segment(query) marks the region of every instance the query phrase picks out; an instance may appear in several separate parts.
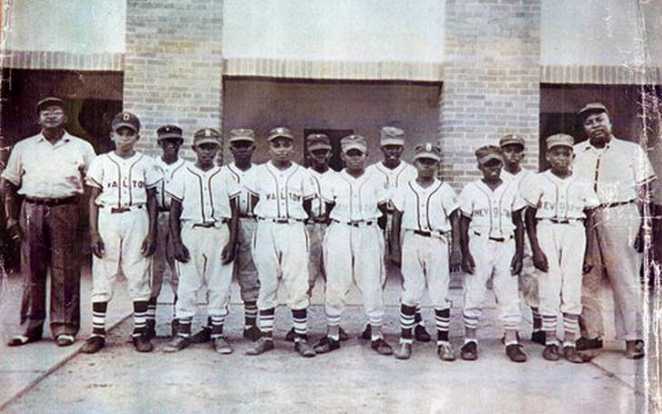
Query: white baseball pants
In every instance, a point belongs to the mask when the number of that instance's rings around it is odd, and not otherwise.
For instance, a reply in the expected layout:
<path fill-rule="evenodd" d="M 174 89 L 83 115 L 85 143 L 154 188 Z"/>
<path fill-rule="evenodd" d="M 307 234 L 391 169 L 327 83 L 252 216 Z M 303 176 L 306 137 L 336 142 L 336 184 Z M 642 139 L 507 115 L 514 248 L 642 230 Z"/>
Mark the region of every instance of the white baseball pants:
<path fill-rule="evenodd" d="M 427 285 L 432 303 L 436 309 L 448 309 L 452 303 L 448 300 L 449 284 L 449 246 L 447 237 L 436 235 L 428 237 L 415 234 L 413 230 L 405 230 L 402 248 L 402 273 L 403 279 L 402 304 L 413 307 L 421 303 Z"/>

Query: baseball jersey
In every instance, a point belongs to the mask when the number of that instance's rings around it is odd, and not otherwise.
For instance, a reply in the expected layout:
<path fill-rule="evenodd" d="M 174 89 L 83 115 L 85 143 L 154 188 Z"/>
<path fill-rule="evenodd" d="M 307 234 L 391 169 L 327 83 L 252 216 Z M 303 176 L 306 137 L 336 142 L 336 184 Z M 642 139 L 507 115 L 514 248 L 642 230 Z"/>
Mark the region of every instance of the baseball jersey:
<path fill-rule="evenodd" d="M 108 152 L 97 157 L 93 160 L 87 173 L 86 182 L 88 186 L 95 187 L 102 190 L 95 201 L 96 205 L 122 208 L 147 204 L 147 190 L 157 187 L 163 177 L 161 171 L 157 166 L 152 158 L 139 152 L 126 159 L 118 156 L 113 152 Z"/>
<path fill-rule="evenodd" d="M 510 237 L 514 232 L 515 227 L 512 221 L 512 213 L 526 207 L 526 202 L 520 197 L 515 181 L 503 181 L 494 191 L 480 179 L 466 184 L 459 196 L 459 204 L 461 213 L 466 217 L 471 218 L 470 229 L 482 235 L 497 238 L 503 238 Z"/>
<path fill-rule="evenodd" d="M 322 198 L 325 202 L 336 203 L 330 214 L 330 218 L 336 220 L 343 222 L 355 221 L 374 220 L 382 216 L 381 211 L 377 208 L 378 204 L 383 203 L 387 201 L 383 178 L 375 173 L 371 173 L 367 170 L 358 178 L 353 177 L 344 170 L 332 177 L 324 181 L 322 188 Z"/>
<path fill-rule="evenodd" d="M 517 174 L 513 174 L 502 168 L 500 178 L 505 181 L 508 180 L 512 180 L 516 182 L 517 188 L 521 191 L 522 187 L 527 184 L 524 182 L 537 174 L 532 171 L 525 169 L 521 169 Z"/>
<path fill-rule="evenodd" d="M 417 172 L 416 168 L 402 160 L 397 168 L 391 169 L 383 165 L 383 161 L 370 165 L 366 170 L 367 173 L 376 173 L 384 179 L 384 187 L 387 200 L 391 200 L 395 192 L 396 188 L 416 178 L 417 176 Z"/>
<path fill-rule="evenodd" d="M 605 204 L 610 203 L 627 202 L 638 198 L 638 186 L 642 185 L 655 179 L 655 174 L 647 155 L 638 144 L 612 137 L 611 141 L 603 148 L 596 148 L 587 141 L 574 145 L 575 158 L 573 164 L 573 171 L 578 177 L 591 183 L 601 202 Z"/>
<path fill-rule="evenodd" d="M 323 216 L 326 212 L 326 205 L 321 196 L 322 192 L 322 186 L 325 180 L 331 179 L 338 174 L 335 170 L 329 169 L 323 173 L 318 172 L 312 168 L 308 168 L 307 172 L 308 171 L 312 178 L 315 186 L 316 195 L 312 203 L 312 209 L 313 217 L 319 217 Z"/>
<path fill-rule="evenodd" d="M 417 183 L 416 180 L 412 180 L 397 189 L 392 200 L 396 209 L 403 212 L 402 221 L 402 227 L 409 230 L 432 231 L 437 231 L 446 232 L 451 230 L 451 224 L 449 220 L 450 214 L 459 207 L 455 191 L 446 183 L 439 180 L 435 179 L 432 185 L 424 188 Z"/>
<path fill-rule="evenodd" d="M 239 196 L 241 190 L 239 184 L 227 175 L 221 173 L 221 167 L 215 166 L 205 172 L 192 163 L 190 163 L 175 173 L 166 188 L 166 192 L 173 198 L 181 202 L 182 208 L 180 219 L 183 222 L 199 223 L 220 222 L 225 218 L 231 218 L 230 200 Z"/>
<path fill-rule="evenodd" d="M 521 190 L 522 198 L 533 208 L 537 208 L 536 217 L 542 219 L 553 219 L 557 220 L 574 219 L 582 219 L 586 217 L 583 210 L 598 207 L 600 202 L 590 183 L 581 180 L 573 175 L 563 178 L 559 177 L 548 170 L 532 177 Z"/>
<path fill-rule="evenodd" d="M 248 170 L 244 171 L 237 167 L 235 163 L 233 162 L 222 167 L 222 174 L 226 175 L 237 183 L 240 188 L 240 193 L 238 198 L 239 212 L 242 216 L 252 216 L 253 214 L 249 191 L 245 188 L 246 175 L 255 168 L 256 164 L 251 164 L 251 166 Z"/>
<path fill-rule="evenodd" d="M 175 172 L 186 165 L 187 162 L 183 159 L 179 158 L 178 160 L 171 164 L 166 163 L 160 156 L 154 159 L 155 163 L 160 169 L 163 175 L 163 179 L 156 188 L 156 192 L 159 209 L 170 209 L 170 198 L 165 189 L 167 185 L 171 180 Z"/>
<path fill-rule="evenodd" d="M 312 199 L 315 195 L 315 188 L 312 178 L 305 168 L 293 162 L 286 170 L 281 170 L 275 167 L 272 162 L 268 162 L 251 168 L 246 176 L 245 186 L 247 191 L 259 199 L 254 211 L 257 216 L 264 218 L 298 219 L 303 220 L 309 218 L 303 207 L 303 200 Z"/>

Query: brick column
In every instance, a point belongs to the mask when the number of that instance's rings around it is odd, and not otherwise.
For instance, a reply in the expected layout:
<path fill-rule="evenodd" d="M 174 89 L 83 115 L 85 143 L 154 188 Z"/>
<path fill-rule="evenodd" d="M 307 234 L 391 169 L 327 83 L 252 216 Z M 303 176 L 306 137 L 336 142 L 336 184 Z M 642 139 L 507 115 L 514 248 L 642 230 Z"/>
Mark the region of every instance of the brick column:
<path fill-rule="evenodd" d="M 440 114 L 440 144 L 444 153 L 442 165 L 442 177 L 450 182 L 457 189 L 479 175 L 473 153 L 476 148 L 485 144 L 496 143 L 501 136 L 507 133 L 523 134 L 527 140 L 526 167 L 537 169 L 540 89 L 540 24 L 541 0 L 448 0 L 446 7 L 446 63 Z"/>
<path fill-rule="evenodd" d="M 185 135 L 185 147 L 189 148 L 193 131 L 205 127 L 221 128 L 222 112 L 222 30 L 223 0 L 127 0 L 126 49 L 124 69 L 124 109 L 138 114 L 143 124 L 142 137 L 138 148 L 150 153 L 157 149 L 155 130 L 164 123 L 176 123 L 182 127 Z"/>

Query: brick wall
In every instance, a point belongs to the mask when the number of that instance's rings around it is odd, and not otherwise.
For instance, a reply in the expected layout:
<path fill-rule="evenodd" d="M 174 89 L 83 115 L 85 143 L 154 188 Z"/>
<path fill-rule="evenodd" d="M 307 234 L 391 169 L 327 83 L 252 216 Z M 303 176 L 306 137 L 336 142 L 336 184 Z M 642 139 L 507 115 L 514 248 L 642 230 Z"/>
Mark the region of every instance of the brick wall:
<path fill-rule="evenodd" d="M 165 123 L 177 123 L 184 129 L 186 148 L 190 147 L 192 133 L 199 128 L 208 127 L 221 128 L 222 98 L 222 26 L 223 0 L 127 0 L 126 49 L 124 69 L 124 109 L 138 114 L 143 124 L 139 149 L 150 153 L 157 150 L 155 130 Z"/>
<path fill-rule="evenodd" d="M 526 168 L 537 168 L 540 89 L 540 0 L 448 0 L 446 7 L 446 61 L 444 83 L 440 108 L 440 142 L 444 155 L 441 175 L 458 189 L 466 182 L 476 178 L 479 174 L 473 153 L 477 147 L 490 143 L 496 143 L 501 136 L 507 133 L 523 134 L 527 140 Z"/>

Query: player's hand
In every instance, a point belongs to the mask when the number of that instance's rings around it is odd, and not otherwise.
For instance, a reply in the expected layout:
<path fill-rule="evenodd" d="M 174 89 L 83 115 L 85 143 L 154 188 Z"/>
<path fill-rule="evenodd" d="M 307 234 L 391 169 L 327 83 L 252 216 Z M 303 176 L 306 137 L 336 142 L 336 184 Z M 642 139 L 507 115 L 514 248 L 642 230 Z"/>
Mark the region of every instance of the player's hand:
<path fill-rule="evenodd" d="M 141 252 L 144 257 L 148 257 L 155 253 L 156 247 L 156 241 L 154 237 L 150 234 L 148 234 L 145 238 L 142 244 L 141 248 Z"/>
<path fill-rule="evenodd" d="M 221 260 L 224 265 L 231 263 L 234 259 L 235 255 L 235 243 L 227 243 L 224 247 L 221 253 Z"/>
<path fill-rule="evenodd" d="M 639 227 L 639 229 L 636 239 L 635 237 L 633 248 L 639 253 L 643 253 L 645 248 L 644 244 L 644 227 L 643 225 Z"/>
<path fill-rule="evenodd" d="M 584 258 L 583 265 L 583 274 L 587 274 L 588 273 L 592 270 L 594 266 L 593 259 L 590 255 L 586 255 Z"/>
<path fill-rule="evenodd" d="M 10 239 L 15 242 L 19 242 L 21 241 L 23 237 L 23 233 L 19 223 L 18 220 L 9 219 L 8 221 L 7 219 L 7 228 L 6 228 Z"/>
<path fill-rule="evenodd" d="M 523 266 L 523 257 L 519 254 L 515 254 L 512 259 L 511 262 L 511 274 L 514 275 L 518 275 L 521 273 Z"/>
<path fill-rule="evenodd" d="M 174 243 L 174 256 L 176 260 L 180 262 L 187 263 L 190 259 L 190 254 L 188 250 L 184 244 L 180 242 L 176 243 Z"/>
<path fill-rule="evenodd" d="M 549 266 L 547 258 L 545 254 L 539 249 L 533 249 L 533 263 L 535 268 L 543 272 L 547 273 L 549 269 Z"/>
<path fill-rule="evenodd" d="M 91 250 L 94 255 L 98 258 L 102 258 L 104 256 L 105 252 L 105 248 L 104 243 L 99 233 L 94 233 L 92 234 L 91 235 Z"/>
<path fill-rule="evenodd" d="M 471 254 L 467 252 L 467 254 L 463 256 L 461 266 L 463 271 L 469 274 L 474 274 L 475 268 L 475 262 Z"/>

